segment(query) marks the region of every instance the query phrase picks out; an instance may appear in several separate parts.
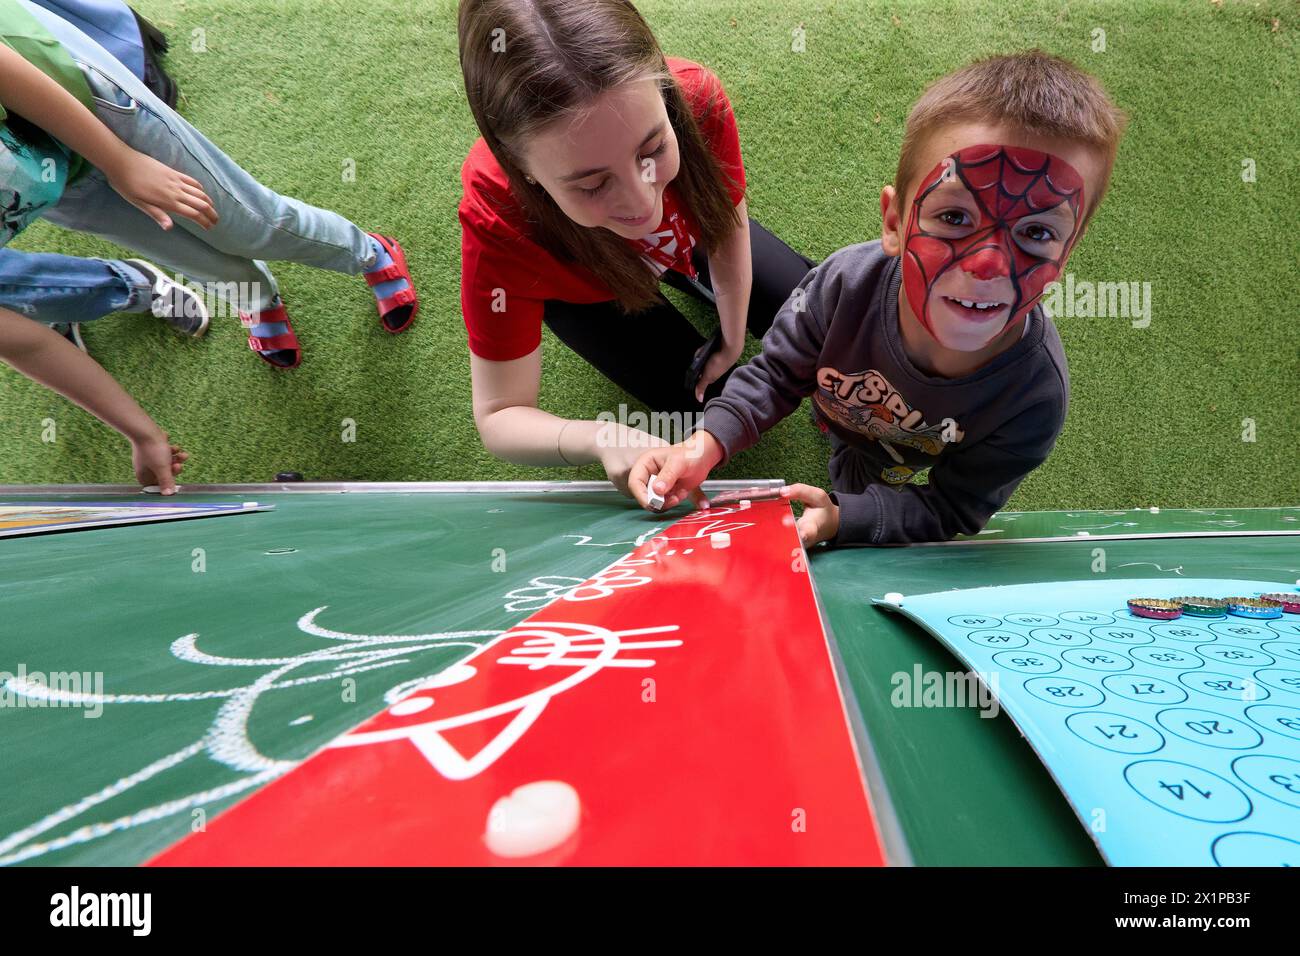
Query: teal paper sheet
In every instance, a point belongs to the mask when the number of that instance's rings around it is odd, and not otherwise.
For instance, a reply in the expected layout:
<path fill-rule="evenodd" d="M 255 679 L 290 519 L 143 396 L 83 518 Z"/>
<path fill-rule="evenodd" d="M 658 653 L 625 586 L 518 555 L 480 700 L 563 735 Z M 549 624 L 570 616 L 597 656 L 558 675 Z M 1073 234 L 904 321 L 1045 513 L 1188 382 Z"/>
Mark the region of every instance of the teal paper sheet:
<path fill-rule="evenodd" d="M 1225 597 L 1294 590 L 1275 583 L 1224 579 L 1135 579 L 1119 581 L 1083 580 L 906 595 L 898 604 L 877 600 L 880 607 L 901 612 L 934 634 L 983 680 L 1032 745 L 1111 865 L 1131 866 L 1300 866 L 1300 614 L 1272 620 L 1180 618 L 1169 623 L 1136 617 L 1127 610 L 1128 598 Z"/>

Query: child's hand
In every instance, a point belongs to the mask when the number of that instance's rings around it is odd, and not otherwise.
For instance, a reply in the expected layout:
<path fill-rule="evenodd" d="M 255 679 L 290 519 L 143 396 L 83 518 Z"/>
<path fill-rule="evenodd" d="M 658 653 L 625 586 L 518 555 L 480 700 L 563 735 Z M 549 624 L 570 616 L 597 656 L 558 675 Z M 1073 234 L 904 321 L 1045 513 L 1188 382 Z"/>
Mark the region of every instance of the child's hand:
<path fill-rule="evenodd" d="M 104 171 L 110 185 L 126 200 L 149 216 L 164 230 L 172 229 L 173 223 L 169 213 L 183 216 L 208 229 L 217 223 L 218 217 L 210 199 L 197 180 L 129 147 L 125 147 L 120 160 Z"/>
<path fill-rule="evenodd" d="M 640 458 L 630 472 L 628 484 L 633 495 L 643 508 L 649 508 L 649 492 L 646 485 L 653 474 L 659 476 L 655 491 L 664 497 L 663 510 L 668 510 L 689 496 L 699 507 L 707 507 L 707 500 L 699 487 L 723 456 L 723 450 L 711 433 L 699 429 L 680 444 L 650 450 Z"/>
<path fill-rule="evenodd" d="M 782 497 L 802 502 L 805 506 L 803 513 L 798 519 L 796 525 L 803 547 L 809 548 L 816 544 L 833 538 L 837 534 L 839 523 L 839 507 L 832 502 L 827 492 L 819 488 L 802 484 L 795 484 L 784 487 L 781 491 Z"/>
<path fill-rule="evenodd" d="M 176 491 L 176 478 L 182 470 L 185 462 L 190 456 L 178 446 L 170 443 L 167 434 L 160 432 L 154 438 L 132 440 L 133 464 L 135 476 L 142 486 L 158 485 L 162 495 L 173 495 Z"/>

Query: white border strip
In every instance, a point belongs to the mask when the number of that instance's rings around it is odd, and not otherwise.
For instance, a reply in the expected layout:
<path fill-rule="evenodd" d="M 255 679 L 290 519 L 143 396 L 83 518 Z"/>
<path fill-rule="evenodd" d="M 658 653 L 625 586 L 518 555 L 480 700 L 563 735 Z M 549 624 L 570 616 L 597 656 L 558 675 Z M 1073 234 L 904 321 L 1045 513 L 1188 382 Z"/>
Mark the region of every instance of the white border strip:
<path fill-rule="evenodd" d="M 559 493 L 608 492 L 617 490 L 610 481 L 542 481 L 426 482 L 304 482 L 277 483 L 181 485 L 181 492 L 168 501 L 182 500 L 188 494 L 225 494 L 277 492 L 308 493 Z M 142 496 L 141 488 L 136 485 L 76 484 L 20 485 L 0 485 L 0 495 L 100 494 Z M 781 488 L 786 483 L 781 479 L 705 481 L 702 487 L 707 492 L 742 490 L 752 488 Z"/>

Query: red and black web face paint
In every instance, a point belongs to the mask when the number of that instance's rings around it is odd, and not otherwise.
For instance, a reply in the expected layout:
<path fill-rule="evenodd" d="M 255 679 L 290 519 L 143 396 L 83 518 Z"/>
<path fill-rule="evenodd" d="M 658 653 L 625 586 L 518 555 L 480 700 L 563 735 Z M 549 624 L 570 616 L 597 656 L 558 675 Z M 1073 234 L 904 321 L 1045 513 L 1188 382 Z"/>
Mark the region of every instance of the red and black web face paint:
<path fill-rule="evenodd" d="M 996 298 L 1009 304 L 1002 330 L 1023 319 L 1040 297 L 1046 285 L 1057 277 L 1078 234 L 1084 210 L 1084 181 L 1071 165 L 1051 154 L 1027 148 L 982 144 L 958 150 L 933 169 L 917 188 L 907 227 L 903 257 L 904 287 L 908 301 L 923 326 L 936 338 L 932 313 L 941 296 L 973 297 L 972 286 L 998 279 L 1004 290 Z M 944 278 L 942 295 L 936 294 L 936 288 Z M 956 268 L 968 276 L 948 275 Z"/>

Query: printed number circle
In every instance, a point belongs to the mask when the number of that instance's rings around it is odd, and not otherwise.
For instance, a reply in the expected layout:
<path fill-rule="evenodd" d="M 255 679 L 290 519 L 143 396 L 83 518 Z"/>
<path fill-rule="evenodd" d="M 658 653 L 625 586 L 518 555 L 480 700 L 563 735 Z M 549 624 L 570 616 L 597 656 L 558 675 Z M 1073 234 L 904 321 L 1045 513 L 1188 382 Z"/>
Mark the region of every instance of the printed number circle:
<path fill-rule="evenodd" d="M 1233 761 L 1232 768 L 1236 776 L 1255 791 L 1294 808 L 1300 808 L 1300 761 L 1269 755 L 1259 754 L 1240 757 Z"/>
<path fill-rule="evenodd" d="M 1239 647 L 1228 645 L 1198 645 L 1195 649 L 1199 654 L 1223 664 L 1257 667 L 1270 665 L 1276 663 L 1276 659 L 1264 653 L 1243 647 Z"/>
<path fill-rule="evenodd" d="M 1100 625 L 1113 624 L 1116 620 L 1110 615 L 1097 612 L 1065 612 L 1060 615 L 1062 620 L 1073 623 L 1092 625 Z"/>
<path fill-rule="evenodd" d="M 1009 649 L 1027 647 L 1028 639 L 1021 635 L 1003 631 L 986 630 L 973 632 L 967 636 L 973 642 L 983 646 L 1001 649 Z"/>
<path fill-rule="evenodd" d="M 1160 705 L 1176 704 L 1186 701 L 1189 695 L 1184 689 L 1172 683 L 1154 677 L 1131 675 L 1110 675 L 1102 679 L 1102 684 L 1108 691 L 1126 699 L 1141 703 Z"/>
<path fill-rule="evenodd" d="M 1168 647 L 1139 647 L 1128 652 L 1131 657 L 1140 662 L 1171 669 L 1191 669 L 1203 666 L 1205 661 L 1195 655 Z"/>
<path fill-rule="evenodd" d="M 1300 709 L 1278 705 L 1257 705 L 1246 708 L 1245 713 L 1250 720 L 1267 730 L 1295 739 L 1300 739 Z"/>
<path fill-rule="evenodd" d="M 1281 633 L 1287 635 L 1294 637 L 1300 637 L 1300 622 L 1294 620 L 1294 615 L 1288 615 L 1283 618 L 1270 620 L 1265 622 L 1268 627 Z"/>
<path fill-rule="evenodd" d="M 1071 648 L 1062 652 L 1061 656 L 1065 661 L 1090 670 L 1112 672 L 1128 670 L 1132 667 L 1132 662 L 1121 654 L 1097 648 Z"/>
<path fill-rule="evenodd" d="M 1015 651 L 1005 651 L 993 655 L 994 662 L 1005 668 L 1023 673 L 1038 674 L 1046 674 L 1053 673 L 1061 668 L 1061 664 L 1053 658 L 1031 652 L 1019 653 Z"/>
<path fill-rule="evenodd" d="M 997 627 L 1002 623 L 999 619 L 974 615 L 956 615 L 947 619 L 949 623 L 959 627 L 970 628 L 979 628 L 984 629 Z"/>
<path fill-rule="evenodd" d="M 1070 630 L 1047 628 L 1036 628 L 1030 631 L 1030 636 L 1035 640 L 1049 646 L 1071 646 L 1076 647 L 1091 644 L 1091 638 L 1084 634 Z"/>
<path fill-rule="evenodd" d="M 1280 657 L 1289 658 L 1293 660 L 1300 661 L 1300 643 L 1296 643 L 1287 641 L 1271 641 L 1261 645 L 1261 649 Z"/>
<path fill-rule="evenodd" d="M 1188 708 L 1179 708 L 1160 712 L 1156 717 L 1157 722 L 1166 730 L 1186 740 L 1220 749 L 1243 750 L 1259 746 L 1262 742 L 1262 736 L 1248 724 L 1235 718 L 1207 711 Z"/>
<path fill-rule="evenodd" d="M 1030 613 L 1012 613 L 1005 616 L 1006 622 L 1025 626 L 1038 627 L 1051 626 L 1058 623 L 1056 618 L 1047 615 Z"/>
<path fill-rule="evenodd" d="M 1080 708 L 1099 706 L 1105 699 L 1105 695 L 1099 690 L 1083 682 L 1064 677 L 1036 677 L 1025 682 L 1024 686 L 1027 691 L 1045 702 L 1065 707 Z"/>
<path fill-rule="evenodd" d="M 1119 626 L 1112 627 L 1092 627 L 1092 634 L 1100 639 L 1115 643 L 1130 645 L 1142 645 L 1154 643 L 1154 638 L 1144 631 L 1129 627 Z"/>
<path fill-rule="evenodd" d="M 1264 640 L 1274 637 L 1276 633 L 1264 627 L 1235 618 L 1230 617 L 1228 620 L 1216 622 L 1208 625 L 1209 629 L 1217 635 L 1255 640 Z"/>
<path fill-rule="evenodd" d="M 1300 671 L 1274 668 L 1260 670 L 1255 672 L 1255 678 L 1260 682 L 1275 689 L 1300 695 Z"/>
<path fill-rule="evenodd" d="M 1268 699 L 1270 693 L 1253 678 L 1208 671 L 1193 671 L 1180 674 L 1177 679 L 1190 689 L 1222 699 L 1243 703 L 1248 703 Z"/>
<path fill-rule="evenodd" d="M 1300 842 L 1270 834 L 1255 832 L 1233 832 L 1217 837 L 1211 848 L 1211 854 L 1217 866 L 1226 867 L 1271 865 L 1286 867 L 1300 867 Z"/>
<path fill-rule="evenodd" d="M 1071 714 L 1066 720 L 1066 726 L 1077 736 L 1089 743 L 1110 751 L 1132 754 L 1143 754 L 1155 752 L 1164 746 L 1164 738 L 1154 727 L 1133 718 L 1107 712 L 1091 711 L 1090 712 Z"/>
<path fill-rule="evenodd" d="M 1224 777 L 1184 763 L 1161 760 L 1146 760 L 1130 764 L 1124 771 L 1125 780 L 1142 797 L 1164 809 L 1181 816 L 1206 822 L 1227 823 L 1239 821 L 1251 813 L 1252 805 L 1248 795 Z"/>
<path fill-rule="evenodd" d="M 1203 629 L 1177 623 L 1161 623 L 1150 626 L 1150 630 L 1153 635 L 1181 642 L 1211 642 L 1216 640 L 1215 635 Z"/>

